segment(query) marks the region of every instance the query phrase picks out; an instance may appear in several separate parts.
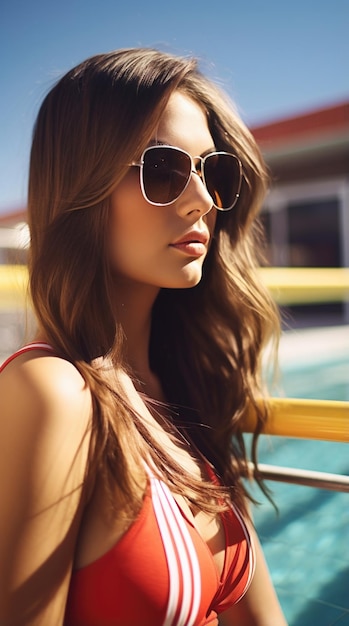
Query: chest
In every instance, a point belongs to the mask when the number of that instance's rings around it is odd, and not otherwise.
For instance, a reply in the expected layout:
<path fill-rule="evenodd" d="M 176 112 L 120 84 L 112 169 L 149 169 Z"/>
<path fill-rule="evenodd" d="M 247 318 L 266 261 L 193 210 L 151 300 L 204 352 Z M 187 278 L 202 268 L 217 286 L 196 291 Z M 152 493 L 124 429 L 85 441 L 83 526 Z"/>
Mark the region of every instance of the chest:
<path fill-rule="evenodd" d="M 218 624 L 217 616 L 239 600 L 248 586 L 253 572 L 253 561 L 248 538 L 236 512 L 232 510 L 229 515 L 230 523 L 225 526 L 227 542 L 223 569 L 220 576 L 216 563 L 206 542 L 178 505 L 168 488 L 160 479 L 150 476 L 142 507 L 137 517 L 111 549 L 91 563 L 73 572 L 67 606 L 67 624 L 77 626 L 93 626 L 97 623 L 101 626 L 124 626 L 166 624 L 181 626 L 190 623 L 202 626 L 206 624 Z"/>
<path fill-rule="evenodd" d="M 137 522 L 138 518 L 142 513 L 142 508 L 137 518 L 131 519 L 120 511 L 119 515 L 111 516 L 107 513 L 108 499 L 101 481 L 97 479 L 95 489 L 90 502 L 85 511 L 81 524 L 78 542 L 76 548 L 74 567 L 78 569 L 85 567 L 97 560 L 114 548 L 125 537 Z M 220 516 L 206 513 L 200 510 L 194 510 L 192 505 L 184 496 L 177 494 L 171 494 L 177 510 L 184 520 L 192 527 L 193 531 L 206 545 L 212 557 L 219 577 L 223 571 L 225 555 L 226 541 L 225 531 Z M 181 449 L 176 461 L 186 462 L 191 469 L 199 474 L 201 470 L 198 464 L 196 467 L 191 458 L 186 456 Z M 147 479 L 141 474 L 137 479 L 143 490 L 143 497 L 148 492 Z"/>
<path fill-rule="evenodd" d="M 89 504 L 85 511 L 81 525 L 75 559 L 75 567 L 79 568 L 84 567 L 99 558 L 117 544 L 133 525 L 135 520 L 129 518 L 121 512 L 113 517 L 109 515 L 107 509 L 109 500 L 104 488 L 103 481 L 97 477 L 95 488 Z M 171 494 L 182 516 L 188 521 L 200 538 L 204 541 L 214 560 L 218 573 L 223 571 L 226 539 L 222 521 L 220 516 L 207 513 L 194 507 L 183 495 Z M 204 467 L 185 447 L 176 445 L 169 435 L 152 416 L 142 402 L 138 403 L 137 410 L 142 411 L 142 415 L 147 422 L 147 427 L 151 429 L 153 435 L 161 445 L 188 474 L 199 479 L 204 477 Z M 146 491 L 148 477 L 134 467 L 135 479 L 140 489 L 140 500 Z"/>
<path fill-rule="evenodd" d="M 84 567 L 104 554 L 120 541 L 135 521 L 130 519 L 120 511 L 120 515 L 111 516 L 107 514 L 108 499 L 105 492 L 103 482 L 97 477 L 95 489 L 90 503 L 85 512 L 76 553 L 76 567 Z M 129 400 L 135 411 L 153 437 L 160 445 L 187 474 L 192 476 L 199 480 L 204 478 L 204 467 L 201 461 L 193 455 L 189 447 L 180 444 L 173 439 L 148 407 L 142 396 L 135 388 L 129 377 L 124 376 L 121 381 Z M 199 536 L 206 544 L 213 557 L 218 573 L 222 572 L 224 563 L 226 537 L 220 516 L 210 514 L 201 510 L 194 509 L 192 504 L 183 496 L 178 494 L 172 494 L 181 513 L 192 526 Z M 135 466 L 133 471 L 135 480 L 140 490 L 140 499 L 146 490 L 147 476 Z"/>

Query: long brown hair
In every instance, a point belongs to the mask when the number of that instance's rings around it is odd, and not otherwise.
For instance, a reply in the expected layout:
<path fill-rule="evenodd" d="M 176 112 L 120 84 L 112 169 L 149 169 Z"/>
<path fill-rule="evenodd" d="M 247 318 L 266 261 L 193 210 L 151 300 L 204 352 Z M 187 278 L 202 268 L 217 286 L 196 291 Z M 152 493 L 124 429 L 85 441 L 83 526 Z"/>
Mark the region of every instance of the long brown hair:
<path fill-rule="evenodd" d="M 263 161 L 253 138 L 225 96 L 199 72 L 196 61 L 148 49 L 128 49 L 91 57 L 66 74 L 47 95 L 40 109 L 34 130 L 31 155 L 28 202 L 31 243 L 29 268 L 31 295 L 37 319 L 54 349 L 77 366 L 90 388 L 93 402 L 93 433 L 89 467 L 92 473 L 103 472 L 112 491 L 116 483 L 133 509 L 138 506 L 131 468 L 139 459 L 152 460 L 173 489 L 186 495 L 208 510 L 212 510 L 212 493 L 229 496 L 245 511 L 245 493 L 240 478 L 245 469 L 246 453 L 241 430 L 241 420 L 249 402 L 254 404 L 263 391 L 261 379 L 261 355 L 266 342 L 277 333 L 278 317 L 273 303 L 259 281 L 257 273 L 258 226 L 256 220 L 265 192 L 268 178 Z M 150 347 L 151 366 L 158 375 L 172 410 L 173 420 L 165 425 L 175 436 L 187 439 L 213 464 L 226 490 L 210 488 L 186 474 L 158 444 L 132 410 L 117 383 L 111 383 L 105 369 L 99 365 L 100 357 L 117 367 L 121 366 L 122 330 L 115 319 L 111 296 L 112 282 L 106 251 L 110 195 L 127 171 L 127 164 L 139 156 L 150 140 L 171 93 L 178 89 L 197 101 L 206 113 L 210 131 L 217 148 L 234 152 L 242 161 L 244 176 L 239 202 L 231 211 L 218 214 L 213 241 L 203 269 L 203 278 L 197 287 L 186 290 L 161 290 L 154 307 Z M 251 453 L 255 459 L 257 434 L 266 418 L 266 411 L 259 408 L 257 429 Z"/>

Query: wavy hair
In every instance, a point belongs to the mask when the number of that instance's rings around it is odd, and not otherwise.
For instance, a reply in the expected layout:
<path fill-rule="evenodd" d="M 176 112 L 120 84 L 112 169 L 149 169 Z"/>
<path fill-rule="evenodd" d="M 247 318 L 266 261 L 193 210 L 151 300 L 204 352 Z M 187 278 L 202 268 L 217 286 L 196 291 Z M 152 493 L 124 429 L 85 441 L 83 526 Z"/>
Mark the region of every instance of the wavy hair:
<path fill-rule="evenodd" d="M 28 206 L 31 241 L 29 265 L 31 297 L 38 322 L 54 349 L 79 369 L 91 391 L 93 411 L 89 472 L 92 479 L 98 471 L 105 476 L 110 495 L 116 487 L 133 512 L 139 506 L 132 468 L 143 460 L 152 460 L 172 489 L 185 495 L 207 510 L 218 510 L 219 505 L 212 500 L 213 495 L 232 499 L 246 513 L 246 492 L 240 480 L 246 469 L 246 452 L 241 430 L 242 418 L 251 402 L 257 409 L 257 426 L 252 445 L 252 458 L 256 461 L 256 441 L 267 415 L 266 409 L 257 402 L 264 393 L 261 371 L 261 358 L 265 344 L 278 332 L 278 316 L 276 308 L 258 278 L 259 227 L 256 219 L 267 188 L 268 175 L 257 145 L 227 97 L 201 73 L 195 60 L 175 56 L 155 50 L 138 48 L 115 51 L 88 59 L 67 73 L 49 92 L 40 109 L 34 129 L 30 165 Z M 231 151 L 240 157 L 243 168 L 243 182 L 238 204 L 229 212 L 218 212 L 212 244 L 204 263 L 202 280 L 195 288 L 174 290 L 162 289 L 154 305 L 150 345 L 151 368 L 157 373 L 172 411 L 172 419 L 166 422 L 166 428 L 175 439 L 187 439 L 215 468 L 223 483 L 221 488 L 198 481 L 185 472 L 158 443 L 129 405 L 120 387 L 105 364 L 122 367 L 122 330 L 116 320 L 112 300 L 112 276 L 106 252 L 111 195 L 127 171 L 127 165 L 138 156 L 150 141 L 169 98 L 177 89 L 195 100 L 205 111 L 216 149 Z"/>

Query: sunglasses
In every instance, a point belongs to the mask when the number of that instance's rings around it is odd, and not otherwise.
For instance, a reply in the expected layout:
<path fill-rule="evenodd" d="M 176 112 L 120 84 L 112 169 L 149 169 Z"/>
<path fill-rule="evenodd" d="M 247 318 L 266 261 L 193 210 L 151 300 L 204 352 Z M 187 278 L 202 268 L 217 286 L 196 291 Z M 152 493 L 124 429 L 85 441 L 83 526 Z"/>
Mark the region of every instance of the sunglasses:
<path fill-rule="evenodd" d="M 164 145 L 154 145 L 145 149 L 139 161 L 130 165 L 140 167 L 140 185 L 144 197 L 150 204 L 162 206 L 171 204 L 181 196 L 188 186 L 192 173 L 198 174 L 211 197 L 215 208 L 224 211 L 230 210 L 236 203 L 239 197 L 242 177 L 242 165 L 237 156 L 223 151 L 210 153 L 203 157 L 199 156 L 192 158 L 190 154 L 176 147 Z"/>

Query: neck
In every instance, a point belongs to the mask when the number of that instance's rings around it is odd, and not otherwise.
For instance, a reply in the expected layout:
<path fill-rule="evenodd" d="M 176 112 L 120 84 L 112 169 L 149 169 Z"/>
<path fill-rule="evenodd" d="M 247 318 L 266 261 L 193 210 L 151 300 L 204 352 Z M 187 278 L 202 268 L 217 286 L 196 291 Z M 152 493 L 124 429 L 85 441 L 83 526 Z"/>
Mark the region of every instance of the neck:
<path fill-rule="evenodd" d="M 130 366 L 136 377 L 145 383 L 151 374 L 149 362 L 149 347 L 153 305 L 160 289 L 151 286 L 130 284 L 125 281 L 118 281 L 116 292 L 117 296 L 117 302 L 115 306 L 117 318 L 122 327 L 125 336 L 124 349 L 124 358 L 126 363 Z"/>

